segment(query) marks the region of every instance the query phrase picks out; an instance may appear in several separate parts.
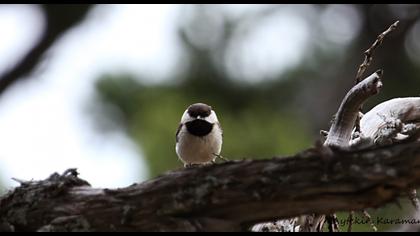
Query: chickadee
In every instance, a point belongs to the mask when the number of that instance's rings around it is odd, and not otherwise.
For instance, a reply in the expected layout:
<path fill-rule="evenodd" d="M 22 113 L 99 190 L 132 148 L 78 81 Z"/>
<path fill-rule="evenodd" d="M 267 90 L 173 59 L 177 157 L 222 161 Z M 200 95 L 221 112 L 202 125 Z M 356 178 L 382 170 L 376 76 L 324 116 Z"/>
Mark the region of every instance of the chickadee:
<path fill-rule="evenodd" d="M 195 164 L 204 164 L 212 162 L 220 155 L 222 144 L 222 130 L 216 114 L 210 105 L 202 103 L 195 103 L 188 107 L 183 114 L 178 128 L 176 134 L 176 152 L 179 158 L 184 164 L 185 167 L 191 166 Z"/>

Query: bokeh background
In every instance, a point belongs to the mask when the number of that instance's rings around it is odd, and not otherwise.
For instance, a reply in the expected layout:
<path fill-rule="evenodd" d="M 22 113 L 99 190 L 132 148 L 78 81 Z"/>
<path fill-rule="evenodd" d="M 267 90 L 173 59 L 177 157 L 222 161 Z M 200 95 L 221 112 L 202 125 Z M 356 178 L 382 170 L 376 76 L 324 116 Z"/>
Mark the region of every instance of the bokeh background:
<path fill-rule="evenodd" d="M 368 101 L 365 110 L 393 97 L 418 96 L 420 83 L 420 5 L 328 5 L 66 5 L 0 5 L 0 194 L 18 185 L 11 177 L 29 180 L 47 178 L 52 172 L 62 172 L 68 168 L 77 167 L 80 175 L 95 187 L 122 187 L 154 177 L 167 171 L 183 167 L 175 153 L 175 132 L 182 114 L 188 105 L 197 102 L 205 102 L 216 110 L 224 131 L 222 155 L 230 159 L 259 158 L 291 155 L 313 145 L 318 138 L 320 129 L 328 130 L 331 119 L 346 92 L 353 84 L 358 66 L 363 60 L 363 53 L 380 33 L 397 20 L 401 20 L 398 28 L 388 36 L 375 54 L 366 76 L 380 68 L 384 69 L 384 86 L 381 93 Z M 408 214 L 413 208 L 405 200 L 401 200 L 402 209 L 393 204 L 380 209 L 369 209 L 374 221 L 378 215 L 394 219 Z M 39 60 L 28 52 L 46 38 L 49 43 Z M 16 68 L 23 73 L 10 83 L 1 77 Z M 36 66 L 27 72 L 21 62 L 25 57 Z M 356 224 L 353 228 L 357 231 L 371 229 L 368 224 Z M 394 224 L 378 225 L 379 230 L 390 230 Z M 58 32 L 56 37 L 46 37 L 52 32 Z M 340 213 L 340 219 L 346 219 L 347 213 Z"/>

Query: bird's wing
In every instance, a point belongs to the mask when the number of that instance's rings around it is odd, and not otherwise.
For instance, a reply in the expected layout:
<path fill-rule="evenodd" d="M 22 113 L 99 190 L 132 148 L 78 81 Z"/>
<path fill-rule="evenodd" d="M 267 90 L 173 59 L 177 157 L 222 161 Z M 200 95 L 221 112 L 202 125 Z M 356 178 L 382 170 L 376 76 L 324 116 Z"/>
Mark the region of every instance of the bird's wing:
<path fill-rule="evenodd" d="M 223 130 L 220 123 L 221 122 L 217 122 L 217 124 L 221 132 L 223 138 Z"/>
<path fill-rule="evenodd" d="M 182 127 L 182 123 L 180 123 L 177 129 L 176 134 L 176 142 L 178 142 L 179 138 L 178 139 L 178 135 Z"/>

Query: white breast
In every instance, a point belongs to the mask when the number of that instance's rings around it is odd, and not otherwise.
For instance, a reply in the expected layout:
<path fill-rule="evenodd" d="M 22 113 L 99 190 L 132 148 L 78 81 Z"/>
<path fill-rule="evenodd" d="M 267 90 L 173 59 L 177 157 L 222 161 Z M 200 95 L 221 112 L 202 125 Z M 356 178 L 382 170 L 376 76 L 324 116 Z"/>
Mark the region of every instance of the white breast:
<path fill-rule="evenodd" d="M 208 163 L 216 158 L 215 154 L 218 155 L 220 154 L 222 145 L 222 133 L 219 126 L 215 124 L 212 130 L 208 135 L 201 137 L 195 136 L 188 133 L 185 126 L 182 127 L 179 135 L 179 139 L 176 145 L 176 152 L 179 158 L 186 164 L 195 164 Z"/>

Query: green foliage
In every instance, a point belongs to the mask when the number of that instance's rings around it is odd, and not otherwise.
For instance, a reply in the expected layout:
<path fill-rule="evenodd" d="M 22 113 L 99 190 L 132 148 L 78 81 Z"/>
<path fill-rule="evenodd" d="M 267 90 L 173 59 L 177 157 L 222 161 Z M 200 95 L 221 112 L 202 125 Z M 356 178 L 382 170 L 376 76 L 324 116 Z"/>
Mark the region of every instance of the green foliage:
<path fill-rule="evenodd" d="M 244 99 L 245 106 L 236 106 L 228 100 L 216 99 L 215 94 L 198 99 L 190 99 L 190 93 L 183 91 L 183 87 L 175 86 L 144 86 L 137 82 L 129 76 L 116 77 L 106 76 L 97 84 L 103 101 L 110 103 L 119 108 L 125 116 L 127 132 L 142 149 L 150 169 L 151 176 L 155 176 L 165 171 L 183 166 L 175 154 L 175 133 L 182 114 L 188 105 L 197 102 L 205 102 L 209 104 L 216 110 L 224 132 L 224 142 L 221 154 L 229 159 L 256 158 L 267 158 L 277 155 L 289 155 L 307 147 L 311 144 L 311 139 L 304 121 L 299 115 L 292 112 L 285 112 L 268 104 L 264 104 L 261 99 L 254 99 L 253 93 L 248 93 Z"/>

